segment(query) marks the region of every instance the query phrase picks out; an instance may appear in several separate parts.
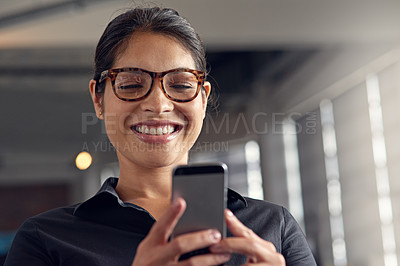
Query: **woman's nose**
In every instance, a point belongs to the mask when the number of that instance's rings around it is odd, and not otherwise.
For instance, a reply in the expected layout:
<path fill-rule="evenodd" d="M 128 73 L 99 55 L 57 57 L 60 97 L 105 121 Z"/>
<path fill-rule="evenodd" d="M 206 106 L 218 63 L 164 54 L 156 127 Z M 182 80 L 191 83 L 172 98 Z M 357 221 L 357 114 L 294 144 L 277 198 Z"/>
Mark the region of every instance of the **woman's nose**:
<path fill-rule="evenodd" d="M 174 106 L 171 100 L 170 100 L 165 96 L 160 83 L 159 80 L 154 80 L 150 94 L 144 99 L 141 102 L 141 107 L 143 111 L 147 111 L 159 114 L 173 111 Z"/>

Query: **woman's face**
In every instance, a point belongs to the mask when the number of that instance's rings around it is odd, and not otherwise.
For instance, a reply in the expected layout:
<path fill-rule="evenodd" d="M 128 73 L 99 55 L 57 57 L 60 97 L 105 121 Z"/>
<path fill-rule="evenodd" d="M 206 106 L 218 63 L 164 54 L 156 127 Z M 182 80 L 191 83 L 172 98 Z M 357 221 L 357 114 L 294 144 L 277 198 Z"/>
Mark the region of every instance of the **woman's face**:
<path fill-rule="evenodd" d="M 151 93 L 145 99 L 135 102 L 129 102 L 118 99 L 113 92 L 111 83 L 108 78 L 103 98 L 97 98 L 94 92 L 94 80 L 89 84 L 96 111 L 100 119 L 104 119 L 108 137 L 116 149 L 120 165 L 133 163 L 139 166 L 148 168 L 170 166 L 178 164 L 186 164 L 188 159 L 188 152 L 199 136 L 206 110 L 207 98 L 205 94 L 201 93 L 191 102 L 181 103 L 175 102 L 166 98 L 161 89 L 159 79 L 155 80 Z M 163 72 L 171 69 L 182 68 L 196 69 L 194 61 L 189 51 L 176 40 L 164 35 L 153 33 L 136 33 L 130 40 L 125 51 L 118 56 L 113 68 L 136 67 L 155 72 Z M 208 92 L 211 85 L 206 81 L 204 86 Z M 103 115 L 99 115 L 101 110 Z"/>

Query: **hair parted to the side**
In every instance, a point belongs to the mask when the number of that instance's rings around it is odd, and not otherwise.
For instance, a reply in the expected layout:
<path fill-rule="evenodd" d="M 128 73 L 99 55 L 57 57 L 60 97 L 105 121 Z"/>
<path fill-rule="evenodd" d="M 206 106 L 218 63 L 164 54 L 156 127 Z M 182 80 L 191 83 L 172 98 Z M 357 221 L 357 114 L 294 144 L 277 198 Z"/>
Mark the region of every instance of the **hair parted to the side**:
<path fill-rule="evenodd" d="M 106 28 L 98 43 L 95 54 L 95 65 L 94 80 L 98 81 L 102 71 L 112 68 L 119 54 L 123 53 L 131 36 L 137 32 L 150 32 L 164 34 L 172 37 L 179 41 L 182 45 L 190 51 L 194 60 L 197 69 L 202 71 L 207 72 L 206 67 L 205 51 L 204 46 L 199 36 L 187 20 L 180 16 L 178 12 L 169 8 L 149 7 L 137 8 L 131 9 L 118 16 L 111 21 Z M 97 84 L 98 93 L 104 92 L 104 84 Z"/>

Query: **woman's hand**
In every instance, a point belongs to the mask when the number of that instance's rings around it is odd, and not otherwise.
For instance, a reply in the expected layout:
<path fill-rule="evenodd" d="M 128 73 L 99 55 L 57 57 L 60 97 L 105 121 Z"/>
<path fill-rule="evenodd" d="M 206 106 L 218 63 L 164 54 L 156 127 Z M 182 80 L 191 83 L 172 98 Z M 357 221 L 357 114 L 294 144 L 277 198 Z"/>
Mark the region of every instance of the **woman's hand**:
<path fill-rule="evenodd" d="M 186 207 L 186 203 L 182 198 L 178 198 L 163 215 L 153 226 L 148 234 L 138 247 L 132 266 L 168 265 L 219 265 L 229 260 L 230 256 L 229 252 L 215 252 L 208 254 L 194 256 L 186 260 L 178 261 L 179 257 L 183 254 L 215 244 L 221 241 L 221 234 L 215 230 L 208 230 L 182 235 L 175 238 L 168 242 L 168 239 L 179 219 L 182 215 Z"/>
<path fill-rule="evenodd" d="M 250 229 L 243 225 L 233 214 L 230 210 L 225 210 L 225 216 L 227 225 L 234 237 L 225 238 L 218 243 L 210 247 L 210 252 L 223 253 L 225 252 L 242 254 L 247 256 L 247 261 L 246 265 L 274 265 L 278 266 L 285 265 L 285 259 L 281 254 L 277 252 L 275 247 L 272 243 L 262 239 Z"/>

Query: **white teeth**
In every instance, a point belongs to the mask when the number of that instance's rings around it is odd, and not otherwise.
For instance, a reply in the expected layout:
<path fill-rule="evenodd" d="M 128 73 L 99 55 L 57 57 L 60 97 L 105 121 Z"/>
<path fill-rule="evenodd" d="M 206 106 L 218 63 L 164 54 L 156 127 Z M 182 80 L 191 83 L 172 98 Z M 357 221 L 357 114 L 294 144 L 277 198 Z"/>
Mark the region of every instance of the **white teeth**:
<path fill-rule="evenodd" d="M 175 127 L 171 125 L 156 127 L 149 127 L 145 125 L 140 125 L 142 126 L 136 126 L 135 129 L 137 132 L 146 134 L 151 135 L 161 135 L 170 134 L 174 132 L 175 131 Z"/>

